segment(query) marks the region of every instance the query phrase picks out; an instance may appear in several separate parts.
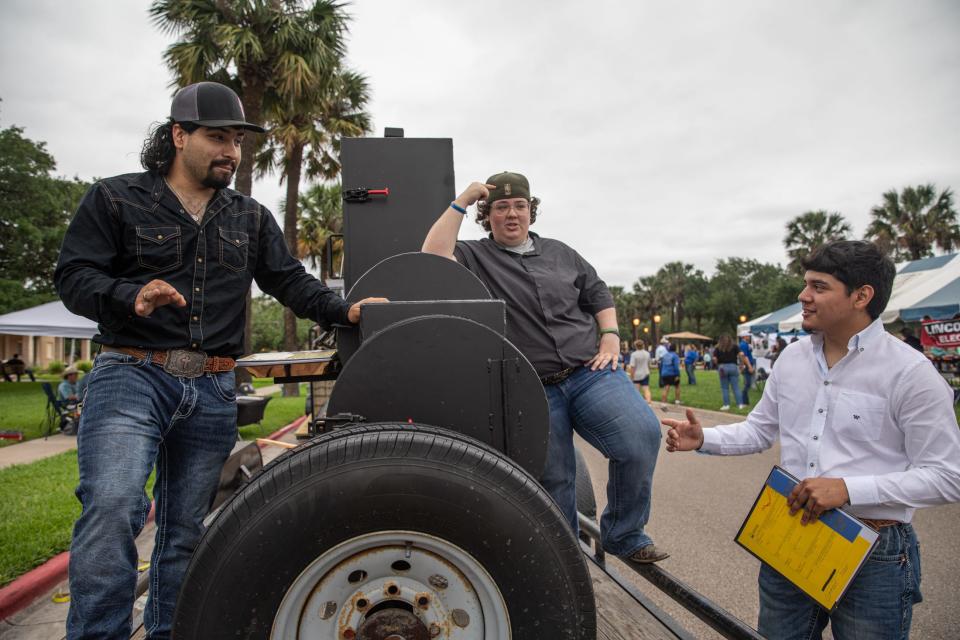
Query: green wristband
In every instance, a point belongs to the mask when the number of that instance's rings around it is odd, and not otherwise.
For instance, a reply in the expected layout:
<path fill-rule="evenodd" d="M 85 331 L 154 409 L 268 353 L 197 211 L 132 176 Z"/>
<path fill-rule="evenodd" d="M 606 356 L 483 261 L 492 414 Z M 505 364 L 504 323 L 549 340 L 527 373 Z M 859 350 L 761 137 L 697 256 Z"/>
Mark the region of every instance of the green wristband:
<path fill-rule="evenodd" d="M 608 329 L 602 329 L 600 332 L 601 336 L 604 334 L 612 334 L 616 335 L 620 338 L 619 330 L 617 329 L 610 328 Z"/>

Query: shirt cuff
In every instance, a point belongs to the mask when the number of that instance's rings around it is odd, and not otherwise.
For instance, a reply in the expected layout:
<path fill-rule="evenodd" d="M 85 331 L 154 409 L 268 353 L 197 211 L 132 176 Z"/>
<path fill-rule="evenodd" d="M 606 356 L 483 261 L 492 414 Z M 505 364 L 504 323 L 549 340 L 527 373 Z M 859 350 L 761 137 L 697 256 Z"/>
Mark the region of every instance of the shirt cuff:
<path fill-rule="evenodd" d="M 857 477 L 844 477 L 843 479 L 847 489 L 850 506 L 871 505 L 876 505 L 880 503 L 877 484 L 875 476 L 859 476 Z"/>
<path fill-rule="evenodd" d="M 129 323 L 135 312 L 134 305 L 138 294 L 143 285 L 129 282 L 120 282 L 114 286 L 110 296 L 110 302 L 106 317 L 101 317 L 100 322 L 111 331 L 117 331 Z"/>
<path fill-rule="evenodd" d="M 703 428 L 703 443 L 697 451 L 703 454 L 721 454 L 722 451 L 721 438 L 720 434 L 713 428 Z"/>

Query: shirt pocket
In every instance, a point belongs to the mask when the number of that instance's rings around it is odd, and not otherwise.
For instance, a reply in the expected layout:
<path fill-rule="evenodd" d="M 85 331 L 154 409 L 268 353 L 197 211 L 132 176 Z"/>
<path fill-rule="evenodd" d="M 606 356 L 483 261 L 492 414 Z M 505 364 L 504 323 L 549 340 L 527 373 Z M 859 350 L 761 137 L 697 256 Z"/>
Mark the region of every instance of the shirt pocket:
<path fill-rule="evenodd" d="M 864 442 L 879 440 L 883 430 L 887 401 L 881 397 L 863 393 L 851 392 L 843 392 L 837 397 L 833 418 L 833 429 L 839 437 Z"/>
<path fill-rule="evenodd" d="M 136 243 L 139 266 L 155 271 L 162 271 L 179 267 L 182 262 L 181 231 L 180 226 L 136 226 Z"/>
<path fill-rule="evenodd" d="M 218 228 L 219 236 L 219 259 L 221 264 L 225 267 L 236 272 L 244 271 L 247 267 L 248 255 L 249 235 L 245 232 Z"/>

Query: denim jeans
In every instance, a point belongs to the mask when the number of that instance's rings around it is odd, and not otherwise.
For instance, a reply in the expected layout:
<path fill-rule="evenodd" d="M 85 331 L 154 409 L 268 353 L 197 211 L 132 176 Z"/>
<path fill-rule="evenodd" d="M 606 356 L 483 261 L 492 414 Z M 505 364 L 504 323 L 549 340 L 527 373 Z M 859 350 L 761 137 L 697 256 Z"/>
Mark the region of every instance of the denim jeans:
<path fill-rule="evenodd" d="M 920 589 L 920 564 L 918 543 L 912 525 L 904 524 L 880 529 L 881 536 L 877 546 L 832 614 L 828 612 L 767 566 L 762 564 L 759 576 L 760 608 L 758 631 L 769 640 L 807 640 L 820 637 L 829 620 L 835 640 L 891 640 L 908 638 L 912 619 L 912 606 L 922 600 Z"/>
<path fill-rule="evenodd" d="M 653 542 L 643 529 L 649 518 L 653 475 L 661 439 L 660 424 L 652 410 L 637 392 L 627 377 L 608 368 L 592 371 L 587 367 L 580 367 L 563 382 L 545 387 L 550 408 L 550 432 L 546 464 L 541 483 L 555 500 L 574 531 L 578 532 L 575 490 L 576 467 L 573 439 L 574 430 L 609 460 L 609 478 L 607 486 L 607 505 L 600 522 L 602 547 L 611 554 L 625 556 Z"/>
<path fill-rule="evenodd" d="M 695 363 L 685 363 L 685 368 L 688 379 L 688 384 L 692 386 L 696 385 L 695 367 Z"/>
<path fill-rule="evenodd" d="M 743 378 L 742 404 L 749 405 L 749 391 L 753 384 L 755 374 L 749 372 L 745 369 L 742 374 Z"/>
<path fill-rule="evenodd" d="M 739 403 L 741 396 L 739 385 L 739 370 L 737 364 L 719 364 L 718 367 L 723 404 L 726 407 L 731 404 L 730 399 L 730 392 L 732 391 L 733 399 L 735 403 Z"/>
<path fill-rule="evenodd" d="M 122 354 L 107 352 L 99 354 L 90 375 L 78 432 L 79 485 L 76 492 L 83 509 L 74 527 L 69 566 L 71 600 L 67 623 L 67 638 L 130 639 L 138 556 L 135 540 L 145 524 L 151 504 L 143 488 L 155 464 L 157 471 L 153 495 L 156 502 L 156 539 L 150 567 L 149 594 L 143 620 L 147 638 L 167 638 L 182 577 L 202 530 L 202 523 L 217 489 L 221 467 L 236 441 L 235 381 L 233 372 L 206 374 L 194 379 L 173 377 L 157 365 Z"/>

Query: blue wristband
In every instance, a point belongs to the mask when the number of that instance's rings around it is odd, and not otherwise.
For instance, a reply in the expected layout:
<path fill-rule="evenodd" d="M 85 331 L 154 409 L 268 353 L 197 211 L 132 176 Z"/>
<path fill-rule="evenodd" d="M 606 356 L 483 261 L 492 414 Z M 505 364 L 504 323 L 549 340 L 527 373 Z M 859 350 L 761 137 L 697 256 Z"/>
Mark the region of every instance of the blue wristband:
<path fill-rule="evenodd" d="M 449 206 L 453 209 L 461 214 L 465 215 L 467 214 L 467 210 L 465 208 L 461 207 L 454 202 L 451 202 Z"/>

